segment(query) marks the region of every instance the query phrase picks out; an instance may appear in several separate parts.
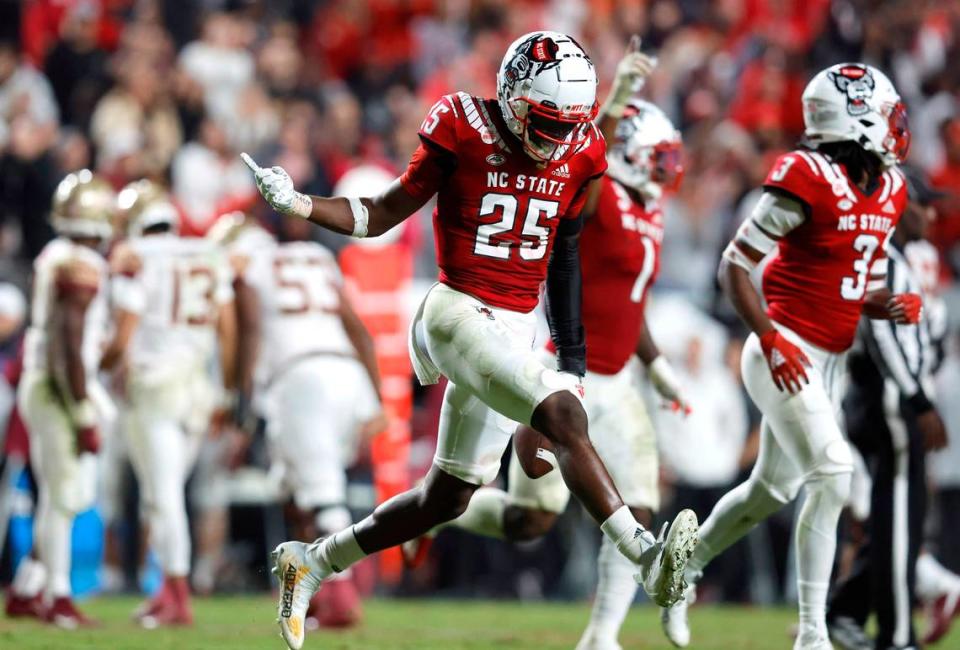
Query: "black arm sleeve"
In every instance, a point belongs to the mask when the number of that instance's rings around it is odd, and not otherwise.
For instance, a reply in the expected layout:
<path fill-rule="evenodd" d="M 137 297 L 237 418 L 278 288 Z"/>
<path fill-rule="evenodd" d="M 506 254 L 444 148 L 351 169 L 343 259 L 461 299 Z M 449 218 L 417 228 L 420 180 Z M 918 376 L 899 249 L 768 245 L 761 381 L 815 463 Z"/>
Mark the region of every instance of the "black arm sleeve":
<path fill-rule="evenodd" d="M 548 268 L 546 297 L 547 301 L 547 314 L 552 338 L 557 350 L 559 370 L 583 377 L 586 371 L 586 352 L 585 337 L 581 319 L 582 290 L 579 251 L 579 237 L 583 224 L 582 214 L 575 219 L 563 220 L 558 227 L 554 249 Z"/>

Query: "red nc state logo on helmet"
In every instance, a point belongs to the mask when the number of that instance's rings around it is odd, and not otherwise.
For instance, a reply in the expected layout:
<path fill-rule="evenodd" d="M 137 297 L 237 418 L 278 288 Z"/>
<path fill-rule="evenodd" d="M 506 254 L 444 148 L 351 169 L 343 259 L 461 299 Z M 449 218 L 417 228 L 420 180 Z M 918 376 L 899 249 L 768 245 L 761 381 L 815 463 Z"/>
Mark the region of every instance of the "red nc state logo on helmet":
<path fill-rule="evenodd" d="M 540 62 L 546 62 L 555 61 L 559 48 L 552 38 L 543 38 L 533 43 L 530 52 L 530 58 L 535 61 Z"/>

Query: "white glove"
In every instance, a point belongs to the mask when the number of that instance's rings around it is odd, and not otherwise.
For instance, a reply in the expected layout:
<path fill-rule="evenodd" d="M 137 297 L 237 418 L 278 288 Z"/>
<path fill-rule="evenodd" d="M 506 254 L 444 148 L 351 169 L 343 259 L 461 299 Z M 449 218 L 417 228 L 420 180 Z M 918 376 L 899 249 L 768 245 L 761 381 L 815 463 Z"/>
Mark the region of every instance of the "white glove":
<path fill-rule="evenodd" d="M 617 66 L 615 77 L 611 90 L 605 103 L 604 110 L 606 114 L 618 119 L 622 117 L 626 106 L 631 97 L 641 90 L 646 80 L 657 65 L 657 58 L 640 52 L 640 37 L 635 35 L 631 39 L 626 53 Z"/>
<path fill-rule="evenodd" d="M 647 373 L 654 388 L 661 397 L 667 401 L 670 409 L 687 415 L 691 412 L 691 408 L 683 393 L 678 379 L 672 367 L 665 357 L 659 355 L 647 366 Z"/>
<path fill-rule="evenodd" d="M 296 191 L 292 180 L 287 172 L 281 167 L 261 168 L 247 153 L 240 153 L 241 159 L 253 172 L 258 190 L 271 207 L 280 213 L 298 216 L 307 220 L 312 214 L 312 201 L 309 196 Z"/>

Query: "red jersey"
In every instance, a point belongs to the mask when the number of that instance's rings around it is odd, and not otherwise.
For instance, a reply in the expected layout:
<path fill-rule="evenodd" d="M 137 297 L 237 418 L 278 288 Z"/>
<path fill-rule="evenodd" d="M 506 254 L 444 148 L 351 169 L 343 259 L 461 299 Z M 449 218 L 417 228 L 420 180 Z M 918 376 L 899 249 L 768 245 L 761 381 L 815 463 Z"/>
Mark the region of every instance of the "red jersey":
<path fill-rule="evenodd" d="M 539 164 L 522 151 L 521 145 L 508 131 L 495 100 L 480 99 L 462 92 L 445 96 L 433 106 L 420 128 L 421 143 L 400 181 L 407 192 L 420 199 L 439 194 L 433 217 L 440 281 L 492 306 L 520 312 L 530 312 L 538 303 L 540 286 L 545 279 L 558 219 L 577 217 L 583 205 L 587 182 L 603 173 L 606 167 L 604 139 L 593 126 L 588 139 L 562 163 Z"/>
<path fill-rule="evenodd" d="M 616 374 L 624 367 L 636 349 L 640 337 L 647 292 L 659 272 L 661 243 L 663 238 L 663 220 L 659 205 L 648 209 L 634 201 L 617 181 L 604 176 L 595 213 L 587 219 L 580 241 L 583 290 L 582 320 L 586 335 L 588 371 L 604 374 Z"/>
<path fill-rule="evenodd" d="M 886 245 L 906 205 L 907 193 L 904 177 L 897 168 L 883 172 L 877 187 L 867 195 L 848 177 L 844 168 L 823 154 L 810 151 L 795 151 L 779 157 L 764 183 L 764 187 L 784 191 L 807 205 L 807 214 L 803 222 L 780 239 L 777 253 L 763 273 L 763 294 L 768 304 L 767 314 L 774 320 L 793 330 L 810 343 L 832 352 L 843 352 L 852 344 L 870 279 L 885 276 Z"/>

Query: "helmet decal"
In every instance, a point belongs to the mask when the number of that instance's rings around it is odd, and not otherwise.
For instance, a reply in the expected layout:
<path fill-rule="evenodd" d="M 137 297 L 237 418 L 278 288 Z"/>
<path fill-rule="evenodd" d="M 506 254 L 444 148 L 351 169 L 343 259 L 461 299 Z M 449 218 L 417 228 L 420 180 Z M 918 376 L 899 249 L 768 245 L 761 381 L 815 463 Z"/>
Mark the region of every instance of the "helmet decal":
<path fill-rule="evenodd" d="M 540 162 L 558 162 L 574 153 L 587 141 L 592 123 L 598 109 L 596 98 L 597 81 L 594 66 L 586 52 L 569 37 L 558 32 L 538 31 L 520 37 L 510 45 L 500 66 L 497 97 L 502 116 L 509 130 L 522 141 L 524 152 Z"/>
<path fill-rule="evenodd" d="M 808 143 L 815 147 L 827 143 L 847 141 L 855 143 L 879 157 L 886 168 L 904 160 L 909 146 L 910 136 L 905 107 L 894 85 L 881 70 L 865 63 L 839 63 L 822 70 L 810 80 L 803 93 L 804 133 Z"/>
<path fill-rule="evenodd" d="M 870 108 L 867 102 L 872 96 L 876 84 L 872 73 L 865 67 L 858 65 L 845 65 L 834 71 L 829 71 L 828 75 L 835 85 L 839 92 L 845 94 L 847 102 L 847 111 L 852 116 L 860 116 L 869 112 Z"/>
<path fill-rule="evenodd" d="M 557 55 L 559 48 L 553 39 L 548 37 L 535 41 L 530 48 L 530 57 L 535 61 L 543 63 L 557 61 Z"/>
<path fill-rule="evenodd" d="M 559 47 L 553 39 L 540 33 L 534 33 L 516 48 L 516 53 L 511 61 L 507 64 L 504 74 L 505 79 L 511 84 L 528 79 L 534 73 L 534 64 L 539 65 L 538 72 L 557 66 L 560 60 L 557 56 Z"/>

